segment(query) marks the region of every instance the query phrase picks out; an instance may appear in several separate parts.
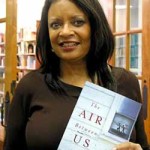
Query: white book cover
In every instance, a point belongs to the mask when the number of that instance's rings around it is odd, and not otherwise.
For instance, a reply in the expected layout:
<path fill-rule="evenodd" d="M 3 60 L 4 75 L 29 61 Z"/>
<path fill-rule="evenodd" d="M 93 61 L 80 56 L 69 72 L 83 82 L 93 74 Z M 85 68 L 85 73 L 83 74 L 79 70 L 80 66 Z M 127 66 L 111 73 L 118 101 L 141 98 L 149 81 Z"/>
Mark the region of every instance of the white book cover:
<path fill-rule="evenodd" d="M 141 104 L 135 101 L 124 96 L 92 83 L 86 82 L 81 92 L 77 102 L 71 116 L 57 150 L 111 150 L 115 145 L 129 140 L 135 123 L 141 108 Z"/>

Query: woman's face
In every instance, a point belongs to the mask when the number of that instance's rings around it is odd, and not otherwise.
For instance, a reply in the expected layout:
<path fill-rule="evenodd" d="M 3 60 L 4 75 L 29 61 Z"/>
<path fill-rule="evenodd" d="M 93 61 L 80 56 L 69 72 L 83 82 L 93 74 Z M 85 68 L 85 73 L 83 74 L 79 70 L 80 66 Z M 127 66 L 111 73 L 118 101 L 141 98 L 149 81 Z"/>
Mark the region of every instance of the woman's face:
<path fill-rule="evenodd" d="M 73 62 L 78 61 L 85 60 L 85 57 L 89 51 L 91 42 L 91 30 L 89 21 L 87 17 L 83 12 L 83 11 L 78 8 L 74 3 L 68 0 L 56 0 L 50 7 L 48 13 L 48 24 L 50 40 L 53 49 L 55 54 L 62 60 L 60 61 L 66 61 Z"/>

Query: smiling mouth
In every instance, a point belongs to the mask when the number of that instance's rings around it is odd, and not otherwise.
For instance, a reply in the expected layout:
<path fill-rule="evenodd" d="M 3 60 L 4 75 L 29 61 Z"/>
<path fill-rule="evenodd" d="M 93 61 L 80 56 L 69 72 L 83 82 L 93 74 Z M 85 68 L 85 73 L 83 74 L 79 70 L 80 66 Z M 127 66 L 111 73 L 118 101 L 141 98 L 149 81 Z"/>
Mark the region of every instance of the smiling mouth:
<path fill-rule="evenodd" d="M 65 42 L 58 44 L 62 47 L 73 47 L 79 45 L 79 43 L 77 42 Z"/>

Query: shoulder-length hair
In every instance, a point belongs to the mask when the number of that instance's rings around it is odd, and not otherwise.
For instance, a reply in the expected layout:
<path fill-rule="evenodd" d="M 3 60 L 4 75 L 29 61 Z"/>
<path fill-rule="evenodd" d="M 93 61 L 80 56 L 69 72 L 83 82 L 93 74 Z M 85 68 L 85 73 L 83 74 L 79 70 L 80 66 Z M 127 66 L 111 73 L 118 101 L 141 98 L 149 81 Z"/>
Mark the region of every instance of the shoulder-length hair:
<path fill-rule="evenodd" d="M 89 20 L 91 28 L 91 46 L 88 54 L 86 60 L 88 73 L 92 80 L 94 79 L 95 74 L 97 74 L 99 84 L 103 84 L 103 86 L 109 88 L 109 85 L 113 83 L 113 79 L 111 75 L 111 73 L 108 67 L 108 61 L 111 57 L 113 53 L 114 49 L 114 37 L 111 30 L 102 8 L 98 0 L 69 0 L 71 1 L 79 7 L 87 16 Z M 57 0 L 46 0 L 43 8 L 40 25 L 37 35 L 37 42 L 36 53 L 37 57 L 41 64 L 41 68 L 43 72 L 51 73 L 51 75 L 54 81 L 57 81 L 58 77 L 60 74 L 59 58 L 52 51 L 52 47 L 50 41 L 48 29 L 48 11 L 52 3 L 56 1 Z"/>

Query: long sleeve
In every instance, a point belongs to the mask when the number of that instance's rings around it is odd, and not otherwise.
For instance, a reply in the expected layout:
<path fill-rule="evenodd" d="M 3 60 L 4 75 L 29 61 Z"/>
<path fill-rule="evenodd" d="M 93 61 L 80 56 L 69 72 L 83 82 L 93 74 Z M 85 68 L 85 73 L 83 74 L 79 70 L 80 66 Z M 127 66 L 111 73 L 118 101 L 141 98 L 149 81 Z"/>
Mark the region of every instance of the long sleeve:
<path fill-rule="evenodd" d="M 4 150 L 24 150 L 28 149 L 26 147 L 25 130 L 28 116 L 27 111 L 27 99 L 28 101 L 30 100 L 30 96 L 29 92 L 31 88 L 31 84 L 25 79 L 19 82 L 19 83 L 16 88 L 14 95 L 9 108 L 8 119 L 6 130 L 6 135 L 4 143 Z"/>
<path fill-rule="evenodd" d="M 20 89 L 22 89 L 21 85 L 19 85 L 16 90 L 12 101 L 10 105 L 8 117 L 8 121 L 7 124 L 8 124 L 6 128 L 6 135 L 4 143 L 4 150 L 25 150 L 26 148 L 25 132 L 26 120 L 26 116 L 24 112 L 23 105 L 23 97 L 21 93 Z"/>

